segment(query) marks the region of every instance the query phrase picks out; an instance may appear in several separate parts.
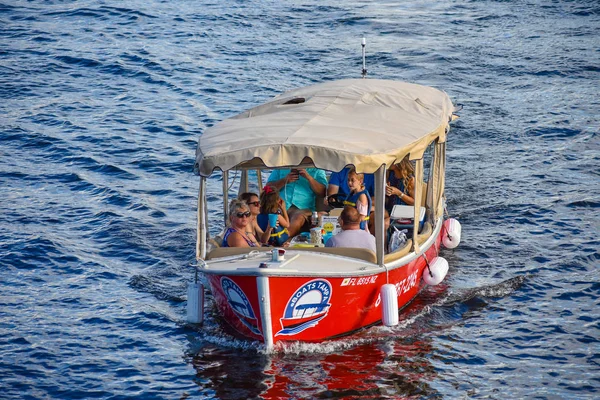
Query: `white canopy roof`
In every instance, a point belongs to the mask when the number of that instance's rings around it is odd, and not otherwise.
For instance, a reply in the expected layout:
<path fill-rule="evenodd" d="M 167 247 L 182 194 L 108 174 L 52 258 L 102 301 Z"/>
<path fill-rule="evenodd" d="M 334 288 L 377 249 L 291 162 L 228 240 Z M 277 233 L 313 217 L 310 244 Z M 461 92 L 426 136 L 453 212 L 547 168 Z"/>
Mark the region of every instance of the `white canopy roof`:
<path fill-rule="evenodd" d="M 338 171 L 350 164 L 354 165 L 358 172 L 373 173 L 383 164 L 390 166 L 408 154 L 414 159 L 420 158 L 428 145 L 436 139 L 445 141 L 447 127 L 452 118 L 453 104 L 446 93 L 434 88 L 398 81 L 366 79 L 353 79 L 327 82 L 285 92 L 266 104 L 258 106 L 206 129 L 200 137 L 196 153 L 195 173 L 208 177 L 214 169 L 229 170 L 235 168 L 270 168 L 303 165 L 311 165 L 331 171 Z"/>

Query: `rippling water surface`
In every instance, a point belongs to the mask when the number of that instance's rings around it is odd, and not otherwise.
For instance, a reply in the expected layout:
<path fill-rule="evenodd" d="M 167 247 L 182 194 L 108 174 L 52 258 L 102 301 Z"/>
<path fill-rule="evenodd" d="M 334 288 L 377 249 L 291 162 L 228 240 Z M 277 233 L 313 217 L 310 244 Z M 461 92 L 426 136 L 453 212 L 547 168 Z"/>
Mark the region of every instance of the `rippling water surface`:
<path fill-rule="evenodd" d="M 13 1 L 0 3 L 0 385 L 2 398 L 494 398 L 598 398 L 600 389 L 600 239 L 600 123 L 600 8 L 595 1 L 492 1 L 320 2 L 58 1 Z M 393 329 L 379 327 L 322 345 L 288 345 L 268 355 L 257 344 L 233 338 L 210 312 L 202 331 L 185 324 L 185 291 L 194 263 L 195 211 L 198 178 L 192 174 L 196 141 L 206 127 L 293 87 L 361 75 L 360 37 L 367 36 L 367 64 L 370 77 L 407 80 L 444 89 L 463 110 L 449 137 L 447 189 L 450 213 L 463 223 L 463 241 L 457 249 L 443 253 L 452 266 L 444 284 L 424 290 L 402 315 L 401 324 Z M 210 180 L 213 227 L 222 217 L 217 211 L 219 181 Z"/>

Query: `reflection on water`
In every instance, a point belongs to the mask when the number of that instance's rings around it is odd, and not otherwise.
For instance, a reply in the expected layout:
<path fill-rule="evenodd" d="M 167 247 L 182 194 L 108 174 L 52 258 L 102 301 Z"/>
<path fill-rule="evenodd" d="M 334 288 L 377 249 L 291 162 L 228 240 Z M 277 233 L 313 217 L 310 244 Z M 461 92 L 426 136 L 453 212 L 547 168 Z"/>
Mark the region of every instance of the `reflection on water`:
<path fill-rule="evenodd" d="M 192 351 L 191 362 L 197 372 L 199 386 L 213 390 L 218 398 L 338 398 L 351 399 L 374 398 L 402 398 L 443 397 L 439 390 L 439 365 L 449 356 L 443 347 L 433 345 L 433 339 L 460 327 L 468 319 L 497 300 L 510 295 L 522 285 L 526 278 L 521 276 L 493 285 L 451 291 L 446 283 L 432 287 L 426 286 L 412 302 L 401 311 L 401 323 L 395 327 L 375 326 L 344 338 L 318 343 L 279 342 L 273 354 L 267 354 L 259 343 L 234 338 L 233 332 L 224 325 L 221 331 L 211 331 L 200 343 L 200 347 Z M 474 361 L 466 359 L 461 362 L 470 363 Z"/>
<path fill-rule="evenodd" d="M 197 372 L 198 385 L 213 390 L 218 398 L 260 398 L 269 399 L 292 398 L 342 398 L 346 399 L 379 398 L 416 398 L 438 394 L 430 384 L 436 377 L 435 369 L 430 361 L 432 347 L 429 340 L 395 337 L 375 343 L 363 343 L 345 350 L 331 353 L 324 352 L 263 354 L 252 351 L 245 351 L 233 354 L 231 350 L 212 345 L 203 347 L 192 358 L 191 362 Z"/>

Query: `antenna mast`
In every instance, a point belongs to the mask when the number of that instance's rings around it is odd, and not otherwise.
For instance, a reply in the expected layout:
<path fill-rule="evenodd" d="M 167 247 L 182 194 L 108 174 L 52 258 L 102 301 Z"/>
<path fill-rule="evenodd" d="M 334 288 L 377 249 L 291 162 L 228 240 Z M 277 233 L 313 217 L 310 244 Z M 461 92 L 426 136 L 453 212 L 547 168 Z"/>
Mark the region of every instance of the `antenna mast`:
<path fill-rule="evenodd" d="M 366 54 L 365 56 L 366 39 L 364 36 L 362 39 L 362 58 L 363 64 L 362 73 L 362 77 L 363 79 L 366 78 L 367 73 L 366 64 Z"/>

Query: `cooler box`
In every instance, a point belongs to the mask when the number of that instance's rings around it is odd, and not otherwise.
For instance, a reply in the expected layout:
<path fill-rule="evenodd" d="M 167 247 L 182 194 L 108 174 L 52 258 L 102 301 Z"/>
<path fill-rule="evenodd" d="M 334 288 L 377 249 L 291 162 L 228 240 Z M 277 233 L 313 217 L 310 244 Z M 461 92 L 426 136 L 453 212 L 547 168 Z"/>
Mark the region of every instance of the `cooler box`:
<path fill-rule="evenodd" d="M 392 224 L 398 228 L 412 229 L 414 225 L 413 221 L 414 213 L 414 207 L 406 205 L 394 205 L 392 211 L 390 215 L 390 219 L 392 220 Z M 425 217 L 426 207 L 420 207 L 419 232 L 423 227 Z"/>

